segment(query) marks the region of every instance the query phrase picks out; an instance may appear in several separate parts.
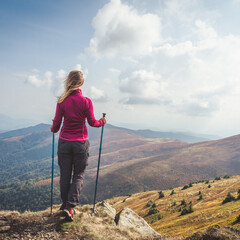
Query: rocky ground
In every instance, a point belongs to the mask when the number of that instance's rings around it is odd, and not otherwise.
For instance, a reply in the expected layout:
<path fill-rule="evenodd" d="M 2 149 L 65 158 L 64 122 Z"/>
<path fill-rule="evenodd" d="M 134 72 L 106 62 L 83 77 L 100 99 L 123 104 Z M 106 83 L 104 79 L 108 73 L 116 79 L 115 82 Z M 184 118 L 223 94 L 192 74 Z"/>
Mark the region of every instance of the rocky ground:
<path fill-rule="evenodd" d="M 240 239 L 240 230 L 232 227 L 211 227 L 206 230 L 201 232 L 195 233 L 190 237 L 186 238 L 186 240 L 236 240 Z"/>
<path fill-rule="evenodd" d="M 76 208 L 76 213 L 74 222 L 66 222 L 64 218 L 61 216 L 61 212 L 58 210 L 59 206 L 54 206 L 53 215 L 50 217 L 50 210 L 48 209 L 44 211 L 35 213 L 31 212 L 26 212 L 22 214 L 10 211 L 4 211 L 0 212 L 0 239 L 4 240 L 17 239 L 23 240 L 66 239 L 97 240 L 145 240 L 149 239 L 156 240 L 178 240 L 182 239 L 189 240 L 223 240 L 227 239 L 231 240 L 240 239 L 240 230 L 233 228 L 210 228 L 200 233 L 196 233 L 192 236 L 188 238 L 181 237 L 173 238 L 167 236 L 163 236 L 154 231 L 145 221 L 129 208 L 123 209 L 120 213 L 116 214 L 116 211 L 110 205 L 104 202 L 98 206 L 96 214 L 93 214 L 89 206 L 87 205 Z"/>
<path fill-rule="evenodd" d="M 113 239 L 143 239 L 141 240 L 150 239 L 166 239 L 157 233 L 141 218 L 131 210 L 118 215 L 118 223 L 115 222 L 115 217 L 116 211 L 111 206 L 105 203 L 97 207 L 97 211 L 94 215 L 89 206 L 76 207 L 76 213 L 74 222 L 66 222 L 60 211 L 58 210 L 59 206 L 54 206 L 52 217 L 49 210 L 34 213 L 32 212 L 26 212 L 22 214 L 17 212 L 5 211 L 0 212 L 0 239 L 8 240 L 13 239 L 30 240 L 39 239 L 37 240 L 50 239 L 74 239 L 93 240 L 104 239 L 108 240 Z M 131 225 L 129 221 L 129 227 L 125 226 L 128 219 L 128 214 L 131 222 Z M 133 224 L 135 220 L 136 225 Z"/>

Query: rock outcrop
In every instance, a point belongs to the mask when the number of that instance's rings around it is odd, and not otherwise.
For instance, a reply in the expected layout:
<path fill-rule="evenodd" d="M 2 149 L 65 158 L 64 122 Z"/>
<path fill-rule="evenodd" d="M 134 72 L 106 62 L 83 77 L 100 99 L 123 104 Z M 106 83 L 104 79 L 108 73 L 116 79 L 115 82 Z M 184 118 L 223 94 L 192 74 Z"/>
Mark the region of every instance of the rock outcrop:
<path fill-rule="evenodd" d="M 115 218 L 115 221 L 118 226 L 122 227 L 131 228 L 135 229 L 144 235 L 145 235 L 156 237 L 160 237 L 157 239 L 162 239 L 163 236 L 158 233 L 149 226 L 147 222 L 132 210 L 129 208 L 125 208 L 117 214 Z"/>
<path fill-rule="evenodd" d="M 104 201 L 98 205 L 103 208 L 103 210 L 110 218 L 114 220 L 117 226 L 124 228 L 133 229 L 137 231 L 144 236 L 148 236 L 150 240 L 151 239 L 165 239 L 166 236 L 162 236 L 149 226 L 147 222 L 141 217 L 137 214 L 131 209 L 129 208 L 125 208 L 117 214 L 116 215 L 116 211 L 108 202 Z"/>
<path fill-rule="evenodd" d="M 114 220 L 116 215 L 116 211 L 110 204 L 105 201 L 102 201 L 101 205 L 100 203 L 99 205 L 103 207 L 103 209 L 108 216 L 112 219 Z"/>

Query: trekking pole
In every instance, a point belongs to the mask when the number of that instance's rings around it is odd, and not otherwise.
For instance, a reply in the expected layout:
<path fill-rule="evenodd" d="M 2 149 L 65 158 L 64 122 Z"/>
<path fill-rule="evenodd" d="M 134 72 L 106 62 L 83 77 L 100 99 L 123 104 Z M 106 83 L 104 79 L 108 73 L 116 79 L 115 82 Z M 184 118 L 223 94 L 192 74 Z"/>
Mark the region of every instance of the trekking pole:
<path fill-rule="evenodd" d="M 102 126 L 101 137 L 100 142 L 99 155 L 98 162 L 97 173 L 96 178 L 95 191 L 94 198 L 93 208 L 92 210 L 94 214 L 95 212 L 95 208 L 96 196 L 97 192 L 98 180 L 99 173 L 100 161 L 101 155 L 102 143 L 103 135 L 104 125 Z M 103 113 L 103 117 L 107 116 L 106 115 L 106 113 Z"/>
<path fill-rule="evenodd" d="M 54 133 L 53 131 L 52 138 L 52 169 L 51 184 L 51 211 L 50 216 L 54 214 L 52 212 L 53 198 L 53 183 L 54 167 L 54 140 L 55 138 Z"/>

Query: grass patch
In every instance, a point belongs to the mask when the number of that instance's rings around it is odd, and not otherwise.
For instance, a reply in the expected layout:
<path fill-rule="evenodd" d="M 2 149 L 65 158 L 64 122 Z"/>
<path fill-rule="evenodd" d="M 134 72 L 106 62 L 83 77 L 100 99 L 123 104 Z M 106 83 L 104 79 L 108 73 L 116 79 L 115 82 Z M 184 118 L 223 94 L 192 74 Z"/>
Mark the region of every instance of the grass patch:
<path fill-rule="evenodd" d="M 82 214 L 79 214 L 81 215 L 75 217 L 73 222 L 70 222 L 66 221 L 64 217 L 61 217 L 59 221 L 56 226 L 57 231 L 67 232 L 71 230 L 76 230 L 81 228 L 82 226 L 81 221 L 82 223 Z"/>

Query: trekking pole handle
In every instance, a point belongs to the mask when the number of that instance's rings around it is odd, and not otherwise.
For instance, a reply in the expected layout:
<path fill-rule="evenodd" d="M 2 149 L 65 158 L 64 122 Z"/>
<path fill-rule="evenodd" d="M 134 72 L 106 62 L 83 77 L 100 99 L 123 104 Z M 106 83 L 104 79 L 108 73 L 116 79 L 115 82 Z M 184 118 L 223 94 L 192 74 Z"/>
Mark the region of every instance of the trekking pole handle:
<path fill-rule="evenodd" d="M 103 117 L 107 116 L 106 115 L 106 113 L 103 113 Z"/>

